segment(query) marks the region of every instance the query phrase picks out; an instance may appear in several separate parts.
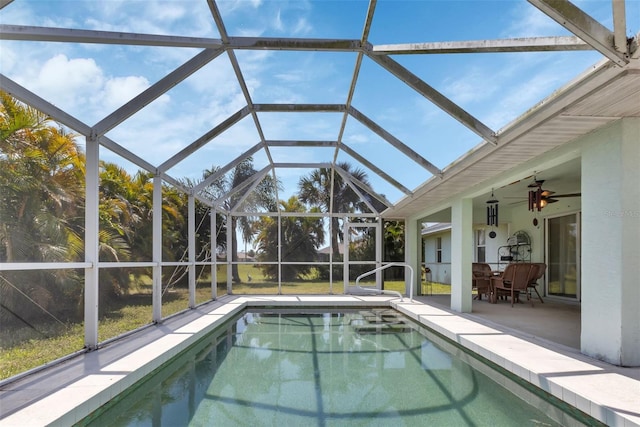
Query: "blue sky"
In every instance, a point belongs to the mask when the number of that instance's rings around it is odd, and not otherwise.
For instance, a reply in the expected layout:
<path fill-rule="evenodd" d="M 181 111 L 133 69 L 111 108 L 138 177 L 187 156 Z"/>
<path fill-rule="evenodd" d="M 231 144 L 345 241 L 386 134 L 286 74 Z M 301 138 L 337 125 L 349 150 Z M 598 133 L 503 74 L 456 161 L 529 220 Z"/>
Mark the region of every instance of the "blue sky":
<path fill-rule="evenodd" d="M 198 53 L 196 49 L 133 46 L 0 41 L 0 72 L 87 124 L 96 123 Z M 395 60 L 494 130 L 498 130 L 602 58 L 595 52 L 557 52 L 551 53 L 393 56 Z M 247 104 L 227 55 L 223 54 L 107 134 L 110 138 L 156 167 Z M 373 44 L 471 40 L 570 34 L 525 1 L 379 1 L 368 40 Z M 205 0 L 158 1 L 154 0 L 15 0 L 0 12 L 0 23 L 98 30 L 220 38 Z M 481 142 L 480 138 L 372 61 L 364 57 L 352 105 L 439 168 L 443 168 Z M 356 60 L 356 53 L 261 51 L 237 51 L 237 58 L 254 103 L 345 103 Z M 302 1 L 241 0 L 217 2 L 230 36 L 360 39 L 368 5 L 367 1 Z M 430 173 L 407 158 L 353 118 L 348 119 L 342 141 L 411 190 L 430 177 Z M 170 170 L 171 177 L 197 179 L 205 168 L 224 165 L 260 141 L 250 115 Z M 270 140 L 336 140 L 343 115 L 336 113 L 258 113 L 265 137 Z M 331 162 L 333 149 L 271 149 L 274 162 Z M 367 171 L 372 187 L 395 203 L 403 194 L 343 152 L 337 158 Z M 577 5 L 612 30 L 611 1 L 579 1 Z M 298 178 L 311 170 L 282 169 L 277 172 L 285 187 L 279 198 L 286 199 L 295 192 Z M 640 31 L 640 0 L 627 1 L 628 37 Z M 101 158 L 121 164 L 132 172 L 137 168 L 104 149 Z M 267 156 L 262 151 L 253 156 L 258 171 L 267 165 Z"/>

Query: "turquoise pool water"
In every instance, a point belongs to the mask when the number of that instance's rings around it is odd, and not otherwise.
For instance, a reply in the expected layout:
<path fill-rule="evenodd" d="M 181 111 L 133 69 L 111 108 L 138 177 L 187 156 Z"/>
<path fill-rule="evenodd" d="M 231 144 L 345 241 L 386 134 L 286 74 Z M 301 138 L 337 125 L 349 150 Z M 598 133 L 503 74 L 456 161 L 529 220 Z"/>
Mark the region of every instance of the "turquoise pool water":
<path fill-rule="evenodd" d="M 302 314 L 258 312 L 248 312 L 204 340 L 113 404 L 82 424 L 118 426 L 464 426 L 554 426 L 584 424 L 533 392 L 525 389 L 450 343 L 422 328 L 392 310 L 369 309 L 354 311 Z"/>

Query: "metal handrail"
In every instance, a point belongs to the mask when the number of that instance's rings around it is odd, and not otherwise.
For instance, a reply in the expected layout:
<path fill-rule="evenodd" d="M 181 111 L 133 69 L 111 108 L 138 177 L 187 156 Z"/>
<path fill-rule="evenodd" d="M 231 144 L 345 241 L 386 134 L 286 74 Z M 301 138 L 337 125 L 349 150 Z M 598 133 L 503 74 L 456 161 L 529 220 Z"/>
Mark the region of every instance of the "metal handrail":
<path fill-rule="evenodd" d="M 404 263 L 390 263 L 385 265 L 364 273 L 360 275 L 356 278 L 356 282 L 355 287 L 363 291 L 368 292 L 376 292 L 382 294 L 388 294 L 397 295 L 403 302 L 403 295 L 396 291 L 386 290 L 362 287 L 358 285 L 359 281 L 363 278 L 377 272 L 393 266 L 407 267 L 410 271 L 410 290 L 409 294 L 411 303 L 413 300 L 413 285 L 414 271 L 410 264 Z"/>

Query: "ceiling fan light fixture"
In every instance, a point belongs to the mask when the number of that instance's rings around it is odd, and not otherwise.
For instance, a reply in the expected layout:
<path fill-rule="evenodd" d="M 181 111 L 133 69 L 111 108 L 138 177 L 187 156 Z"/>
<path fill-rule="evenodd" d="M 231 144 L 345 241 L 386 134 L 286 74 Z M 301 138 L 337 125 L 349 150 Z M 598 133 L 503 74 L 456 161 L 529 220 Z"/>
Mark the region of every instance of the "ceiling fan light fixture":
<path fill-rule="evenodd" d="M 536 211 L 540 212 L 543 207 L 547 204 L 545 199 L 542 194 L 543 194 L 542 188 L 538 187 L 538 189 L 529 191 L 528 196 L 528 207 L 529 211 Z"/>

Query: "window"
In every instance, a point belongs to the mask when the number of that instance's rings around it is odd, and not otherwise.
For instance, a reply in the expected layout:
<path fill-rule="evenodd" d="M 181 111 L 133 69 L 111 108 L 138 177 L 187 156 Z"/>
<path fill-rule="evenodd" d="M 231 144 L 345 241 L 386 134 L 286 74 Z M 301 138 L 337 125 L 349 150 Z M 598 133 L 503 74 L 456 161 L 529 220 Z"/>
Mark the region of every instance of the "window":
<path fill-rule="evenodd" d="M 476 262 L 480 262 L 482 263 L 486 262 L 486 246 L 485 229 L 477 229 L 475 235 L 476 257 Z"/>
<path fill-rule="evenodd" d="M 442 239 L 441 237 L 437 237 L 436 240 L 436 261 L 437 263 L 441 263 L 442 261 Z"/>

